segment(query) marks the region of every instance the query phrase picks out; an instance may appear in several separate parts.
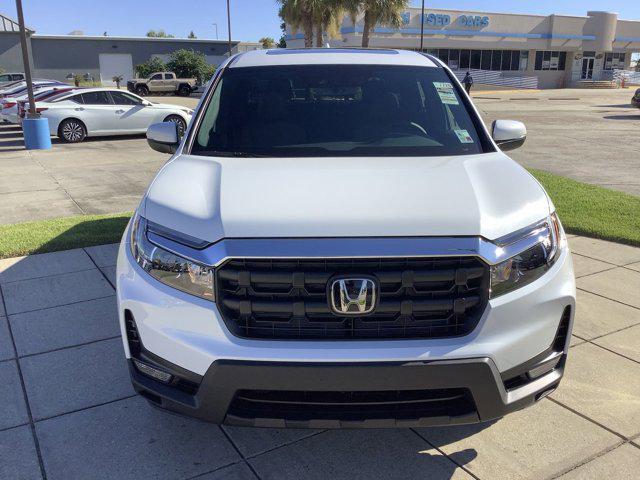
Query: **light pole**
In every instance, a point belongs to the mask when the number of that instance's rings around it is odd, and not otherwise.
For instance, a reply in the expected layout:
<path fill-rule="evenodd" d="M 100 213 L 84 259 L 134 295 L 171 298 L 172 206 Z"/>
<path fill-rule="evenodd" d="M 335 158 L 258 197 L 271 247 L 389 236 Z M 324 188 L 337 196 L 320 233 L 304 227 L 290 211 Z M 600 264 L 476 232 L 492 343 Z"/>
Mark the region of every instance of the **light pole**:
<path fill-rule="evenodd" d="M 228 33 L 228 44 L 229 58 L 232 54 L 231 33 L 231 29 L 230 10 L 230 0 L 227 0 L 227 13 Z"/>
<path fill-rule="evenodd" d="M 424 51 L 423 50 L 424 30 L 424 20 L 425 8 L 425 4 L 424 0 L 422 0 L 421 15 L 420 21 L 421 23 L 420 44 L 420 52 Z"/>
<path fill-rule="evenodd" d="M 213 25 L 215 28 L 215 32 L 216 40 L 218 40 L 219 39 L 218 34 L 218 27 L 217 23 L 213 23 Z"/>
<path fill-rule="evenodd" d="M 20 38 L 25 76 L 29 105 L 29 110 L 28 114 L 29 118 L 36 118 L 39 116 L 36 111 L 31 73 L 29 61 L 29 55 L 27 45 L 26 30 L 21 0 L 16 0 L 16 5 L 20 34 Z"/>
<path fill-rule="evenodd" d="M 24 68 L 26 85 L 29 104 L 29 110 L 22 123 L 23 137 L 26 149 L 51 149 L 51 140 L 47 118 L 41 118 L 36 109 L 30 65 L 26 30 L 22 5 L 22 0 L 16 0 L 16 5 L 20 34 L 20 38 Z"/>

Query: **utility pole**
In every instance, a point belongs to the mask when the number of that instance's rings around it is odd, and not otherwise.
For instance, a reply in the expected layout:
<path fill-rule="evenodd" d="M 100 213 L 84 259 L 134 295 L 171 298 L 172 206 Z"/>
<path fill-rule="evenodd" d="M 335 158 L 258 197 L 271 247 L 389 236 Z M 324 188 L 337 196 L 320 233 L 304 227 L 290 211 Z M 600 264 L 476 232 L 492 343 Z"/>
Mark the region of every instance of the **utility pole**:
<path fill-rule="evenodd" d="M 24 69 L 29 105 L 29 110 L 28 114 L 29 118 L 36 118 L 40 116 L 36 113 L 36 109 L 33 91 L 33 87 L 27 43 L 26 30 L 24 19 L 22 4 L 22 0 L 16 0 L 16 6 L 20 33 L 20 37 Z"/>
<path fill-rule="evenodd" d="M 425 11 L 425 4 L 424 0 L 422 0 L 421 14 L 421 18 L 420 20 L 421 24 L 420 43 L 420 52 L 424 51 L 423 50 L 424 32 L 424 23 L 425 17 L 424 19 Z"/>
<path fill-rule="evenodd" d="M 218 40 L 219 39 L 218 34 L 218 25 L 217 23 L 213 23 L 214 28 L 215 26 L 215 30 L 216 40 Z"/>
<path fill-rule="evenodd" d="M 230 8 L 230 0 L 227 0 L 227 13 L 228 33 L 228 44 L 229 58 L 232 54 L 231 33 L 231 29 Z"/>

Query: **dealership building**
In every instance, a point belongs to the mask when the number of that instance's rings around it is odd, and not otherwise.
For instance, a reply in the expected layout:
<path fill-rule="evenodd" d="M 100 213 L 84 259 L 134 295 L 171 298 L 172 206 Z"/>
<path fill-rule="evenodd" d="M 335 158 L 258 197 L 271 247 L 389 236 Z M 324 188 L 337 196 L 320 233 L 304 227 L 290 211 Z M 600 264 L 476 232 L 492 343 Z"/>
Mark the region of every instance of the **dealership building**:
<path fill-rule="evenodd" d="M 124 82 L 134 77 L 134 66 L 147 61 L 151 57 L 158 57 L 166 61 L 171 53 L 179 49 L 190 49 L 204 54 L 208 62 L 213 65 L 219 65 L 228 55 L 228 44 L 226 40 L 214 40 L 136 37 L 94 36 L 85 36 L 78 32 L 67 35 L 41 35 L 28 28 L 27 44 L 30 54 L 30 61 L 34 78 L 42 78 L 64 80 L 74 75 L 81 75 L 102 82 L 104 86 L 113 85 L 112 78 L 117 75 L 124 76 Z M 18 25 L 16 21 L 0 14 L 0 68 L 6 72 L 24 72 Z M 261 44 L 256 43 L 232 41 L 232 53 L 261 48 Z"/>
<path fill-rule="evenodd" d="M 423 19 L 419 8 L 410 8 L 402 14 L 403 23 L 400 28 L 377 26 L 371 34 L 369 47 L 420 50 L 421 20 L 424 32 L 423 44 L 424 51 L 437 56 L 459 74 L 472 70 L 475 77 L 488 79 L 489 83 L 538 88 L 553 88 L 575 86 L 589 82 L 613 80 L 621 71 L 629 70 L 632 54 L 640 51 L 640 21 L 620 20 L 615 12 L 591 11 L 584 16 L 515 14 L 471 11 L 427 9 Z M 342 22 L 339 38 L 324 38 L 332 47 L 354 47 L 361 46 L 364 16 L 360 15 L 354 24 L 348 15 Z M 304 47 L 303 35 L 287 26 L 287 47 Z"/>

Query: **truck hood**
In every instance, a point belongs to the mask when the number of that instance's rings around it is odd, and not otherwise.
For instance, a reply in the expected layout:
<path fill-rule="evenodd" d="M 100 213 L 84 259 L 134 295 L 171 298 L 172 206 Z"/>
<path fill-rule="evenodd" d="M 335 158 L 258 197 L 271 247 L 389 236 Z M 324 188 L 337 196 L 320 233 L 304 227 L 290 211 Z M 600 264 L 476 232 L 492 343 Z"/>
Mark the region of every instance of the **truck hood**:
<path fill-rule="evenodd" d="M 527 171 L 501 152 L 479 155 L 447 157 L 287 158 L 221 158 L 181 155 L 166 163 L 152 183 L 142 204 L 140 213 L 152 222 L 206 241 L 214 242 L 224 238 L 409 236 L 479 236 L 495 239 L 543 219 L 549 214 L 550 203 L 544 189 Z"/>

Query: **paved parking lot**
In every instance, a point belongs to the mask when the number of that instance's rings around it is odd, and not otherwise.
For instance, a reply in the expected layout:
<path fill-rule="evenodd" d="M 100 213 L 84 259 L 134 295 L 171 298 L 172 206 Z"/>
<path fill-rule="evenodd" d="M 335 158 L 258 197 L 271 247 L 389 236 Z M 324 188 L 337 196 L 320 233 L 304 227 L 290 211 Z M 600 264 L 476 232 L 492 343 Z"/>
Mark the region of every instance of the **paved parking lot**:
<path fill-rule="evenodd" d="M 640 111 L 629 107 L 632 90 L 563 90 L 528 92 L 475 93 L 475 101 L 488 122 L 496 118 L 509 118 L 524 121 L 528 127 L 529 137 L 524 147 L 511 153 L 512 157 L 526 166 L 540 168 L 580 180 L 640 195 L 640 162 L 637 155 L 640 150 Z M 75 145 L 62 144 L 56 140 L 52 151 L 24 151 L 20 128 L 0 124 L 0 224 L 82 214 L 116 213 L 133 210 L 155 173 L 169 156 L 151 150 L 143 137 L 94 138 Z M 198 98 L 165 97 L 151 98 L 156 101 L 194 106 Z"/>
<path fill-rule="evenodd" d="M 475 102 L 488 124 L 494 119 L 505 118 L 523 121 L 528 129 L 527 141 L 523 147 L 508 153 L 514 159 L 527 167 L 538 168 L 581 181 L 623 191 L 640 196 L 640 111 L 629 104 L 636 87 L 632 89 L 604 90 L 568 89 L 496 94 L 478 92 L 474 94 Z"/>
<path fill-rule="evenodd" d="M 578 309 L 566 375 L 558 391 L 535 406 L 488 425 L 407 430 L 330 431 L 279 430 L 220 427 L 155 411 L 134 393 L 130 385 L 117 324 L 114 285 L 116 245 L 110 245 L 11 259 L 0 260 L 0 417 L 0 479 L 48 479 L 52 480 L 99 479 L 307 479 L 412 478 L 445 479 L 586 478 L 635 479 L 640 468 L 640 249 L 581 237 L 570 237 L 578 284 Z"/>

